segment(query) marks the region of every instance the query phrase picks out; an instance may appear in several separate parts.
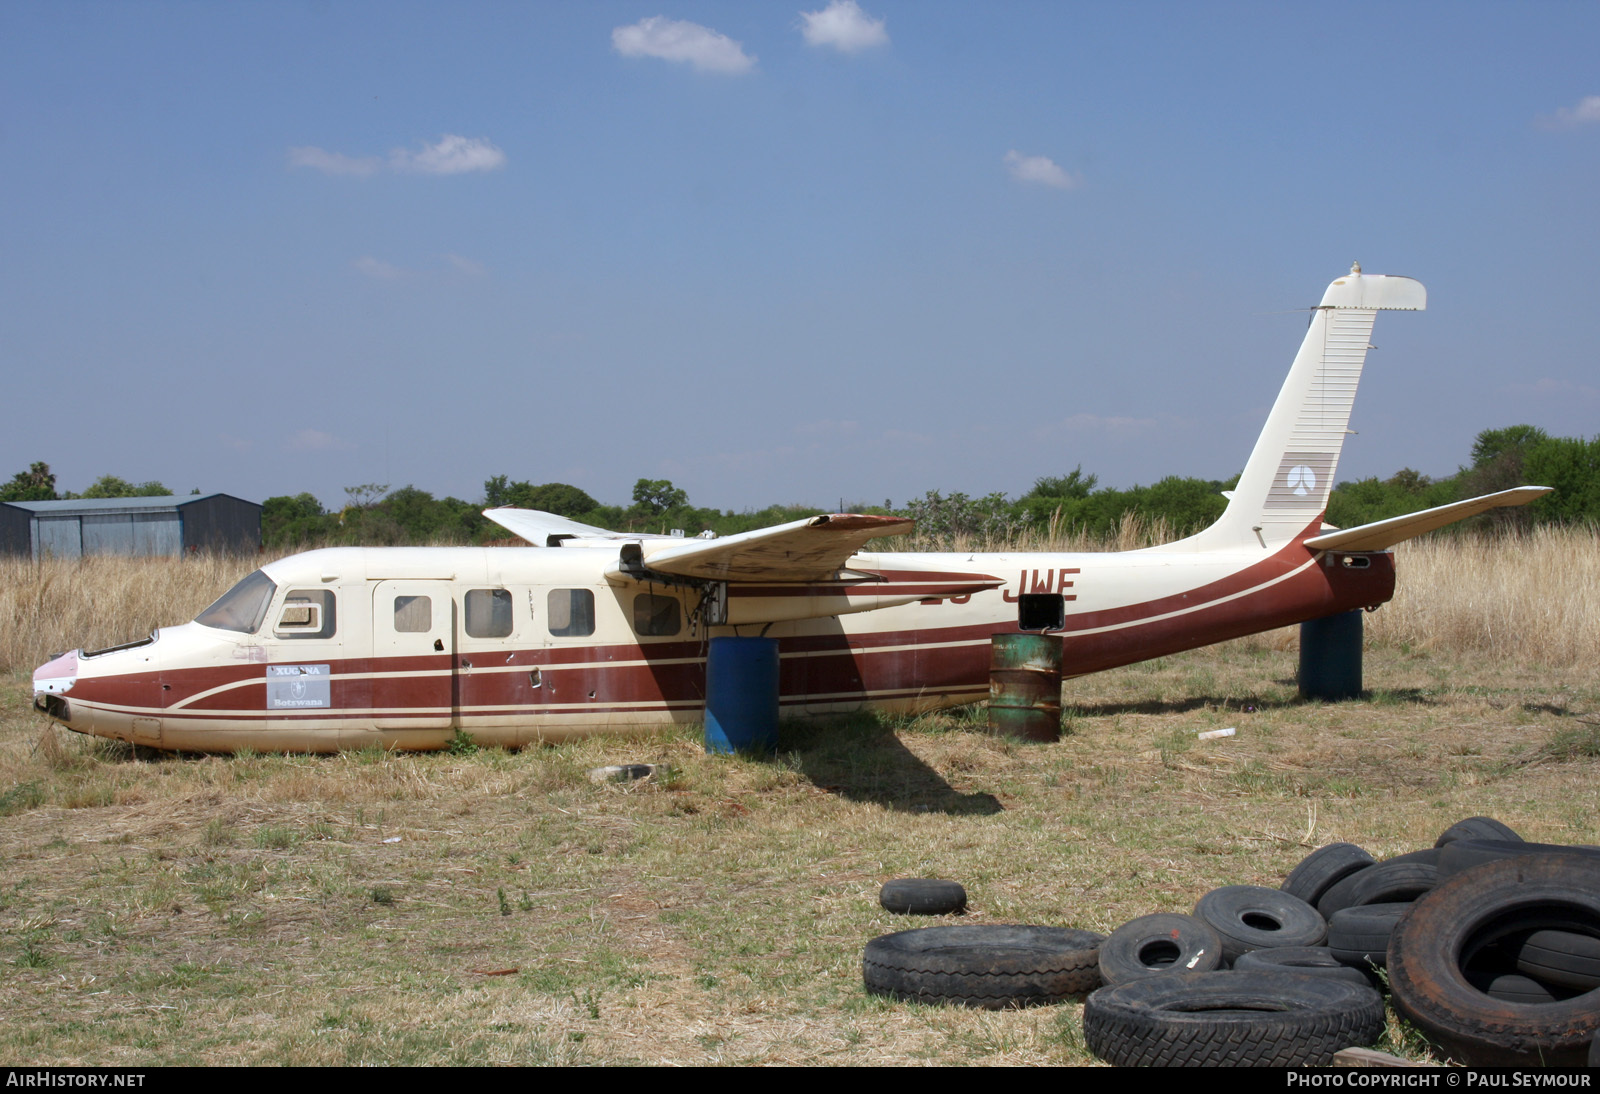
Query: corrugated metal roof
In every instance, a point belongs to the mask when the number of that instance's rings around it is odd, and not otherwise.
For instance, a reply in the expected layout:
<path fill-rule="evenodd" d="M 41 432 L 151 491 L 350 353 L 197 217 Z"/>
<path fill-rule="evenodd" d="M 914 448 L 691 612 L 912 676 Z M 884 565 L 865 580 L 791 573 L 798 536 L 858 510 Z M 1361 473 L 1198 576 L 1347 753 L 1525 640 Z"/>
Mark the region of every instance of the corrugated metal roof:
<path fill-rule="evenodd" d="M 226 497 L 252 505 L 259 504 L 218 492 L 199 495 L 171 495 L 140 497 L 77 499 L 49 501 L 9 501 L 2 503 L 45 516 L 68 515 L 80 512 L 102 514 L 131 513 L 173 512 L 186 505 L 212 498 Z"/>

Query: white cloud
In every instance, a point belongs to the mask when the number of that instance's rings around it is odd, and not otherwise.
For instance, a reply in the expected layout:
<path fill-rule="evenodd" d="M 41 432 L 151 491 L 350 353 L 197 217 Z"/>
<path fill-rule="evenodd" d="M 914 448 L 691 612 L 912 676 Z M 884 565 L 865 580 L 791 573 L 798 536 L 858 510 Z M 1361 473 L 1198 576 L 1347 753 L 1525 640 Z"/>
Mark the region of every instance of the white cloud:
<path fill-rule="evenodd" d="M 1026 156 L 1015 150 L 1011 150 L 1006 154 L 1004 161 L 1013 179 L 1023 182 L 1039 184 L 1061 189 L 1073 189 L 1081 183 L 1081 178 L 1063 169 L 1046 156 Z"/>
<path fill-rule="evenodd" d="M 486 275 L 487 269 L 484 264 L 463 256 L 454 254 L 447 254 L 443 256 L 447 263 L 459 273 L 474 277 Z"/>
<path fill-rule="evenodd" d="M 448 174 L 495 170 L 504 166 L 507 158 L 503 151 L 486 139 L 445 134 L 434 144 L 425 144 L 418 150 L 396 148 L 386 157 L 389 170 L 403 173 Z M 385 161 L 376 156 L 352 157 L 311 146 L 289 148 L 288 159 L 290 167 L 307 167 L 332 175 L 368 176 L 384 169 Z"/>
<path fill-rule="evenodd" d="M 863 12 L 855 0 L 833 0 L 821 11 L 800 13 L 803 22 L 801 30 L 806 42 L 814 46 L 830 46 L 842 52 L 849 53 L 889 44 L 884 19 L 873 19 Z"/>
<path fill-rule="evenodd" d="M 353 261 L 352 265 L 361 273 L 374 278 L 384 280 L 395 280 L 406 276 L 407 272 L 401 268 L 369 256 L 364 256 Z"/>
<path fill-rule="evenodd" d="M 670 61 L 687 63 L 699 70 L 735 74 L 747 72 L 755 66 L 756 58 L 745 53 L 742 44 L 714 30 L 691 22 L 671 20 L 663 16 L 653 16 L 632 25 L 615 27 L 612 33 L 613 48 L 622 55 L 629 57 L 648 56 Z"/>
<path fill-rule="evenodd" d="M 434 145 L 426 145 L 418 152 L 397 148 L 390 153 L 389 162 L 395 171 L 432 174 L 457 174 L 475 171 L 488 171 L 502 168 L 506 162 L 506 154 L 486 139 L 463 137 L 447 133 Z"/>
<path fill-rule="evenodd" d="M 354 158 L 312 146 L 292 147 L 288 151 L 288 162 L 291 167 L 307 167 L 332 175 L 352 175 L 363 176 L 372 174 L 380 168 L 382 162 L 375 157 Z"/>
<path fill-rule="evenodd" d="M 1575 106 L 1559 108 L 1553 116 L 1539 118 L 1539 124 L 1545 128 L 1565 128 L 1594 123 L 1600 123 L 1600 95 L 1583 97 Z"/>

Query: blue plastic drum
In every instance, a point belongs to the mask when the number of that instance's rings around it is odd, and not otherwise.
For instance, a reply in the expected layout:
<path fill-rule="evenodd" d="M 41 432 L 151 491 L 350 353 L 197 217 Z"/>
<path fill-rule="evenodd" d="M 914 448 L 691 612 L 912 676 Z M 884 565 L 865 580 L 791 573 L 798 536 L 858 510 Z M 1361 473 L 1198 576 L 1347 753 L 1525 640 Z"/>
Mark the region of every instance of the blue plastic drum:
<path fill-rule="evenodd" d="M 743 637 L 712 637 L 708 654 L 705 720 L 705 746 L 707 753 L 771 753 L 777 746 L 779 703 L 779 642 L 773 638 Z"/>

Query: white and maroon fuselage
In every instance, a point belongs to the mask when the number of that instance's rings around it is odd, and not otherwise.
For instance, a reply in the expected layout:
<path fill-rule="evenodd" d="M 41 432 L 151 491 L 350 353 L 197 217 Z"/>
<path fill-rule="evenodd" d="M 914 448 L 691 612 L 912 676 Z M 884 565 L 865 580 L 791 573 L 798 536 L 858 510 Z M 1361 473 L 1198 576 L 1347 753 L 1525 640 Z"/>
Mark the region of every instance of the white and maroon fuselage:
<path fill-rule="evenodd" d="M 707 642 L 712 635 L 764 632 L 780 641 L 780 708 L 788 719 L 868 709 L 922 711 L 981 700 L 988 695 L 991 636 L 1018 631 L 1018 594 L 1055 593 L 1065 600 L 1063 672 L 1080 675 L 1388 600 L 1395 584 L 1391 555 L 1314 552 L 1297 539 L 1274 552 L 1152 550 L 1097 554 L 876 554 L 851 559 L 854 582 L 829 586 L 733 585 L 727 618 L 772 616 L 777 598 L 931 596 L 894 606 L 764 624 L 705 626 L 693 619 L 699 591 L 644 581 L 615 584 L 602 575 L 616 552 L 605 548 L 337 548 L 289 557 L 262 568 L 274 591 L 253 632 L 194 623 L 159 630 L 153 639 L 106 652 L 66 654 L 39 670 L 40 707 L 69 729 L 170 749 L 329 751 L 361 747 L 439 748 L 462 730 L 481 743 L 516 746 L 594 732 L 647 731 L 704 718 Z M 570 616 L 550 606 L 568 603 L 576 590 L 592 596 L 592 634 L 574 635 Z M 315 633 L 295 633 L 309 591 L 325 606 Z M 501 617 L 469 629 L 469 595 L 501 607 Z M 637 597 L 656 607 L 641 618 Z M 950 595 L 963 582 L 979 591 Z M 414 609 L 427 600 L 426 620 Z"/>

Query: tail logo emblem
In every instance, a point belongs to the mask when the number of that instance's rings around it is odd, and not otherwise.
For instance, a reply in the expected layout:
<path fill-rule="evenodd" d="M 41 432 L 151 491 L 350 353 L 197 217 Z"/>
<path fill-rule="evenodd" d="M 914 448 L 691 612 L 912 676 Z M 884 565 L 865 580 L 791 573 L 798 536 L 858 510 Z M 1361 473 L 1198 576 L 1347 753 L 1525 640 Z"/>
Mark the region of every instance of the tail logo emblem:
<path fill-rule="evenodd" d="M 1287 482 L 1297 496 L 1305 496 L 1316 487 L 1316 476 L 1310 467 L 1303 465 L 1298 465 L 1291 468 L 1288 473 Z"/>

